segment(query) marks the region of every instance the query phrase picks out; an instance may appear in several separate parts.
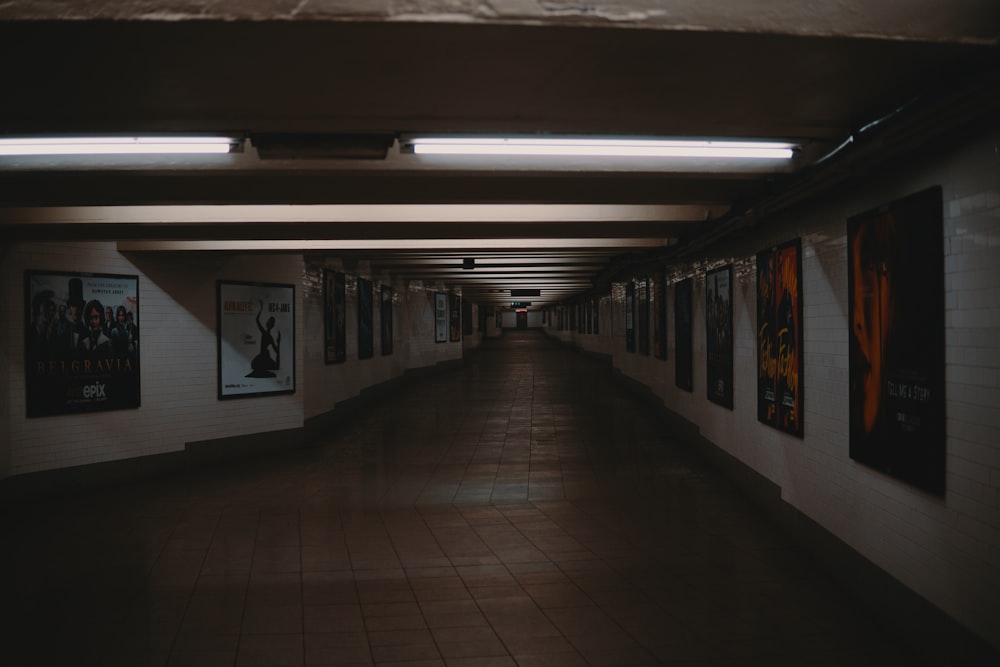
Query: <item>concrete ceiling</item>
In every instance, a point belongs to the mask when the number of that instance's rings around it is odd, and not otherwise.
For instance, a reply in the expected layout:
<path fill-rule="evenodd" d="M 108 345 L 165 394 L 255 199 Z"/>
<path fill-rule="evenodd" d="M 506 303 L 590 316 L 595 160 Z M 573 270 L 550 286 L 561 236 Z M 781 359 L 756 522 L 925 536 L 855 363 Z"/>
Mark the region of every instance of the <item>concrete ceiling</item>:
<path fill-rule="evenodd" d="M 625 259 L 700 253 L 760 211 L 774 211 L 836 184 L 997 117 L 1000 4 L 992 0 L 939 0 L 807 2 L 800 0 L 571 2 L 562 0 L 155 1 L 27 1 L 0 4 L 0 56 L 7 65 L 0 102 L 0 134 L 187 132 L 226 132 L 249 138 L 245 153 L 210 159 L 0 159 L 0 230 L 10 239 L 115 238 L 129 251 L 240 248 L 355 255 L 398 277 L 443 282 L 486 302 L 509 302 L 509 288 L 531 283 L 544 289 L 540 304 L 588 292 Z M 570 134 L 771 138 L 792 140 L 802 147 L 790 167 L 747 170 L 719 162 L 694 170 L 638 161 L 444 161 L 399 154 L 394 144 L 385 159 L 345 159 L 336 153 L 371 138 L 391 142 L 402 133 Z M 272 144 L 286 151 L 277 158 L 258 151 Z M 479 260 L 473 272 L 460 267 L 466 256 Z"/>

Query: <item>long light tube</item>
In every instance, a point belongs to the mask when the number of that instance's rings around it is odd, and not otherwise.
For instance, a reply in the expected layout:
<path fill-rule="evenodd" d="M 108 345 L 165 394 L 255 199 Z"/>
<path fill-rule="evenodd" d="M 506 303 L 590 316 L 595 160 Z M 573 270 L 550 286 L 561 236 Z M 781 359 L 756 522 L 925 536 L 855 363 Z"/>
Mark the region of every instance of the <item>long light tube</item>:
<path fill-rule="evenodd" d="M 50 137 L 0 138 L 0 156 L 103 155 L 197 154 L 222 154 L 230 152 L 238 140 L 230 137 L 208 136 L 186 136 L 142 137 Z"/>
<path fill-rule="evenodd" d="M 692 140 L 614 139 L 519 137 L 498 138 L 460 137 L 414 137 L 405 141 L 415 154 L 436 155 L 552 156 L 569 157 L 611 157 L 710 158 L 789 159 L 793 156 L 795 145 L 786 142 Z"/>

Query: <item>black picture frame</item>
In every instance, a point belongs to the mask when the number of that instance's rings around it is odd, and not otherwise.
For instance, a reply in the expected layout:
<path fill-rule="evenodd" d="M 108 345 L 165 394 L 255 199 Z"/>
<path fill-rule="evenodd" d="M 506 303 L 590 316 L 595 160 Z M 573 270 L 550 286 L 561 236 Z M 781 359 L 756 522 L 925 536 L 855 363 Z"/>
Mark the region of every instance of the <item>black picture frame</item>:
<path fill-rule="evenodd" d="M 393 305 L 393 288 L 383 285 L 380 291 L 380 322 L 381 344 L 381 354 L 384 356 L 393 354 L 394 348 Z"/>
<path fill-rule="evenodd" d="M 944 494 L 946 473 L 944 267 L 943 196 L 941 187 L 933 187 L 848 218 L 847 226 L 848 266 L 850 458 L 929 492 Z"/>
<path fill-rule="evenodd" d="M 709 401 L 730 409 L 733 407 L 733 264 L 725 266 L 706 272 L 705 304 L 706 320 L 706 394 Z"/>
<path fill-rule="evenodd" d="M 625 285 L 625 340 L 627 352 L 634 353 L 636 348 L 635 323 L 636 291 L 635 284 L 630 281 Z"/>
<path fill-rule="evenodd" d="M 24 343 L 26 416 L 30 418 L 101 411 L 135 409 L 141 407 L 141 383 L 139 341 L 139 277 L 134 275 L 27 270 L 25 274 L 25 334 Z"/>
<path fill-rule="evenodd" d="M 691 277 L 677 282 L 674 286 L 674 297 L 675 385 L 679 388 L 690 392 L 694 390 L 693 373 L 693 281 Z"/>
<path fill-rule="evenodd" d="M 374 304 L 373 281 L 359 277 L 357 281 L 358 305 L 358 359 L 368 359 L 374 357 Z"/>
<path fill-rule="evenodd" d="M 287 284 L 218 280 L 217 285 L 217 336 L 218 396 L 219 400 L 294 393 L 296 388 L 295 365 L 295 285 Z"/>
<path fill-rule="evenodd" d="M 449 340 L 452 342 L 458 342 L 462 340 L 461 297 L 457 294 L 448 294 L 449 310 Z"/>
<path fill-rule="evenodd" d="M 345 274 L 328 269 L 324 269 L 322 274 L 323 278 L 324 324 L 324 364 L 343 363 L 346 359 L 346 279 Z"/>
<path fill-rule="evenodd" d="M 434 298 L 435 336 L 435 343 L 443 343 L 447 342 L 448 336 L 448 298 L 446 293 L 435 292 Z"/>
<path fill-rule="evenodd" d="M 655 358 L 663 360 L 668 359 L 667 344 L 667 291 L 665 273 L 659 272 L 652 279 L 652 309 L 653 331 L 652 336 L 653 354 Z"/>

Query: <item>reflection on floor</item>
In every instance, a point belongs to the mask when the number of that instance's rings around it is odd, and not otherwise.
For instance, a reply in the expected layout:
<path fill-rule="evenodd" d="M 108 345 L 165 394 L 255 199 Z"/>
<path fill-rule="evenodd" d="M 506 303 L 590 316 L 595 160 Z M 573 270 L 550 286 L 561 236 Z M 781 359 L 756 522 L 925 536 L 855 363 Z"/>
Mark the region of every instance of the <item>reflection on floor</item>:
<path fill-rule="evenodd" d="M 464 367 L 405 388 L 311 449 L 194 471 L 19 509 L 5 531 L 8 618 L 4 664 L 170 666 L 384 665 L 489 667 L 511 665 L 853 665 L 916 664 L 790 540 L 751 507 L 729 483 L 683 448 L 614 382 L 608 366 L 558 346 L 538 333 L 509 331 L 468 357 Z"/>

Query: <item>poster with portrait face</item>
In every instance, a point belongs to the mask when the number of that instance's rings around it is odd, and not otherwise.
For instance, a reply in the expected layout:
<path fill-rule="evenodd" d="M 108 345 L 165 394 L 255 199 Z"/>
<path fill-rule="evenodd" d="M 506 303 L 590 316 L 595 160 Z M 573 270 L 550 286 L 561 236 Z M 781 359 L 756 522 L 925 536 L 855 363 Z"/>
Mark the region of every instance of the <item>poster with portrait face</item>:
<path fill-rule="evenodd" d="M 121 275 L 33 271 L 25 273 L 25 349 L 26 413 L 29 418 L 72 413 L 139 408 L 140 402 L 138 276 Z"/>
<path fill-rule="evenodd" d="M 848 278 L 850 413 L 850 456 L 855 460 L 934 493 L 944 492 L 945 466 L 944 375 L 944 276 L 942 192 L 937 186 L 848 219 Z"/>
<path fill-rule="evenodd" d="M 693 323 L 692 280 L 688 278 L 680 281 L 674 285 L 675 362 L 675 383 L 677 387 L 689 391 L 693 391 Z"/>
<path fill-rule="evenodd" d="M 294 285 L 287 285 L 241 282 L 217 281 L 217 308 L 218 395 L 220 399 L 288 393 L 295 392 L 295 368 Z"/>
<path fill-rule="evenodd" d="M 796 239 L 783 245 L 760 252 L 756 258 L 757 284 L 757 298 L 758 420 L 773 427 L 803 438 L 803 393 L 802 389 L 803 361 L 801 239 Z"/>
<path fill-rule="evenodd" d="M 324 325 L 324 360 L 326 364 L 343 363 L 346 359 L 346 344 L 345 339 L 346 319 L 346 280 L 344 274 L 330 270 L 323 270 Z"/>
<path fill-rule="evenodd" d="M 707 397 L 710 401 L 731 409 L 733 405 L 733 312 L 732 308 L 733 278 L 733 269 L 732 264 L 706 273 L 706 319 Z"/>

